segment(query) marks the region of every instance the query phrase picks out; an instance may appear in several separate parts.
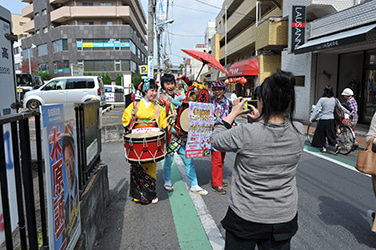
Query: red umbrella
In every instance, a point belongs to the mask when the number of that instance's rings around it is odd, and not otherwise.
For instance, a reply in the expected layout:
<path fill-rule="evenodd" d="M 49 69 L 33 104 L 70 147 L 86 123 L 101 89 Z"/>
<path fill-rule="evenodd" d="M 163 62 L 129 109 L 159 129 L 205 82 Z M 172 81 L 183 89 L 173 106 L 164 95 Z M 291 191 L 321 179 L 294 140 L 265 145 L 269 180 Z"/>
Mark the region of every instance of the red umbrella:
<path fill-rule="evenodd" d="M 200 75 L 202 68 L 206 65 L 207 65 L 213 68 L 226 74 L 228 74 L 228 71 L 210 54 L 206 52 L 191 50 L 182 49 L 182 51 L 196 59 L 202 62 L 203 64 L 198 74 L 198 76 Z"/>

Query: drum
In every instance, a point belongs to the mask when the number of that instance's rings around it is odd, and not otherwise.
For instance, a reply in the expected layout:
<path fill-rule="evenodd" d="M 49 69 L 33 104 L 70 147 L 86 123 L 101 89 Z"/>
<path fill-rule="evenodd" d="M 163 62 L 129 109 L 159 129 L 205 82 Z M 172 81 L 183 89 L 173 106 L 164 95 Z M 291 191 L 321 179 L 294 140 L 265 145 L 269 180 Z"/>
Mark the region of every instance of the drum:
<path fill-rule="evenodd" d="M 165 137 L 165 133 L 163 130 L 158 132 L 154 132 L 129 134 L 124 134 L 124 142 L 125 156 L 127 160 L 131 163 L 143 164 L 150 163 L 154 163 L 164 159 L 166 151 Z"/>
<path fill-rule="evenodd" d="M 189 117 L 188 113 L 189 109 L 189 103 L 185 101 L 184 101 L 177 111 L 177 118 L 176 122 L 177 128 L 177 132 L 179 135 L 183 135 L 186 136 L 188 132 L 189 126 Z"/>

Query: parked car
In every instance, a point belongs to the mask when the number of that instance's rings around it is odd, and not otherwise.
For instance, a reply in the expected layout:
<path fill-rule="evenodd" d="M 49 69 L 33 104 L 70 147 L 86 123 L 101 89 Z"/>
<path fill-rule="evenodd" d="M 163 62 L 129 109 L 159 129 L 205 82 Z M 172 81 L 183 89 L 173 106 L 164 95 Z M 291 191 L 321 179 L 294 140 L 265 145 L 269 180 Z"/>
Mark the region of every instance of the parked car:
<path fill-rule="evenodd" d="M 122 86 L 114 85 L 104 85 L 105 89 L 105 93 L 106 101 L 107 104 L 118 102 L 124 102 L 124 89 Z"/>
<path fill-rule="evenodd" d="M 19 100 L 23 100 L 24 94 L 30 90 L 39 88 L 40 86 L 44 84 L 42 77 L 39 75 L 34 75 L 23 73 L 21 74 L 16 74 L 17 94 L 17 98 L 18 96 Z"/>
<path fill-rule="evenodd" d="M 100 106 L 105 106 L 105 92 L 103 82 L 100 76 L 65 76 L 53 78 L 36 90 L 29 91 L 25 94 L 23 104 L 24 108 L 34 109 L 39 107 L 40 105 L 56 103 L 79 103 L 91 100 L 100 100 Z"/>

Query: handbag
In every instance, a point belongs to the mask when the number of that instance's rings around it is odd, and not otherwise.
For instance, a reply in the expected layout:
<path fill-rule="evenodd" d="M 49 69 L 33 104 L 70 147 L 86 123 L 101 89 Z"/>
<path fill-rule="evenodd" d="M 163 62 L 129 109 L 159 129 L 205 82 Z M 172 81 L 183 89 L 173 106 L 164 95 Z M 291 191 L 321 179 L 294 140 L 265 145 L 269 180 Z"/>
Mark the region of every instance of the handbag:
<path fill-rule="evenodd" d="M 345 115 L 342 109 L 341 108 L 341 104 L 340 104 L 338 99 L 336 97 L 336 104 L 334 110 L 334 118 L 337 125 L 342 124 L 343 119 L 344 121 Z"/>
<path fill-rule="evenodd" d="M 365 150 L 359 152 L 356 165 L 355 168 L 359 171 L 367 174 L 376 175 L 376 154 L 372 150 L 372 145 L 373 141 L 376 137 L 372 137 L 374 138 L 370 139 Z"/>

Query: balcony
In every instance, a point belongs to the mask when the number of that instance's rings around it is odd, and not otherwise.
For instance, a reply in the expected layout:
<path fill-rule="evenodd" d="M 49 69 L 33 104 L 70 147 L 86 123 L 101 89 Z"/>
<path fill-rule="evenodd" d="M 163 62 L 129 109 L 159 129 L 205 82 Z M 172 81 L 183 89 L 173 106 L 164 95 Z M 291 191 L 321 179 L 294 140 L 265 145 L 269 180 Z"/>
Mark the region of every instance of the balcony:
<path fill-rule="evenodd" d="M 33 4 L 29 4 L 29 5 L 22 9 L 22 16 L 25 17 L 29 18 L 33 18 Z"/>
<path fill-rule="evenodd" d="M 256 50 L 263 49 L 275 49 L 280 50 L 288 45 L 288 21 L 283 19 L 279 17 L 270 17 L 262 22 L 256 29 L 257 36 L 256 37 L 256 44 L 255 46 Z"/>
<path fill-rule="evenodd" d="M 91 19 L 100 18 L 120 18 L 124 20 L 130 24 L 130 6 L 65 6 L 55 10 L 51 12 L 51 21 L 54 22 L 64 23 L 65 22 L 72 19 L 83 18 Z"/>
<path fill-rule="evenodd" d="M 31 33 L 35 31 L 35 29 L 34 20 L 32 20 L 26 23 L 22 26 L 23 28 L 23 32 L 27 33 Z"/>
<path fill-rule="evenodd" d="M 21 2 L 30 3 L 34 2 L 32 1 L 34 0 L 21 0 Z"/>
<path fill-rule="evenodd" d="M 50 4 L 60 4 L 58 3 L 62 4 L 71 0 L 50 0 Z"/>

